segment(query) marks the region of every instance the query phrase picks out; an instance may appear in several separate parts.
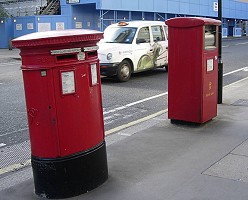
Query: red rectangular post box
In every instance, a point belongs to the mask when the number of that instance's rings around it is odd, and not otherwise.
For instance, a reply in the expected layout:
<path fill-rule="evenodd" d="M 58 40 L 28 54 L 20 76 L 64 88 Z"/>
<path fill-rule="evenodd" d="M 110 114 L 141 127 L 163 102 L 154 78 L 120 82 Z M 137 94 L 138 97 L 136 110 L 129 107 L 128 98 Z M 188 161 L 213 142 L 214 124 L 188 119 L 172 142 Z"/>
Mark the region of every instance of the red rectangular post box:
<path fill-rule="evenodd" d="M 97 42 L 104 37 L 102 32 L 87 30 L 64 30 L 62 31 L 52 31 L 29 34 L 13 40 L 13 45 L 21 50 L 22 66 L 27 111 L 31 146 L 31 157 L 35 186 L 35 193 L 41 197 L 52 198 L 64 198 L 78 195 L 93 189 L 104 182 L 107 178 L 108 174 L 107 166 L 106 147 L 104 136 L 104 127 L 102 106 L 101 83 L 99 69 L 99 61 L 97 51 L 98 47 Z"/>
<path fill-rule="evenodd" d="M 217 100 L 218 78 L 218 29 L 221 24 L 221 21 L 208 18 L 203 18 L 183 17 L 181 18 L 175 18 L 167 20 L 169 40 L 168 41 L 168 64 L 169 68 L 168 77 L 168 117 L 172 122 L 181 121 L 196 123 L 203 123 L 217 116 Z"/>

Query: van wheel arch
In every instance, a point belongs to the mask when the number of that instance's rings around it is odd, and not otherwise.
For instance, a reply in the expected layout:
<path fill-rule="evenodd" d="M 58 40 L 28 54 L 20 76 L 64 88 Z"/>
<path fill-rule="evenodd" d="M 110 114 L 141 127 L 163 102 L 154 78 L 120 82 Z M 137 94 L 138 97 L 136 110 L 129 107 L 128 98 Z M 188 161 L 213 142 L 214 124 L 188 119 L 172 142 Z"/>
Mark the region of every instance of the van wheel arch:
<path fill-rule="evenodd" d="M 128 58 L 125 59 L 121 62 L 126 61 L 128 61 L 130 63 L 131 69 L 131 73 L 135 72 L 134 71 L 134 66 L 132 60 Z"/>
<path fill-rule="evenodd" d="M 133 64 L 131 60 L 129 59 L 124 59 L 118 66 L 116 78 L 119 82 L 126 82 L 130 79 L 131 75 L 131 74 L 133 71 Z"/>

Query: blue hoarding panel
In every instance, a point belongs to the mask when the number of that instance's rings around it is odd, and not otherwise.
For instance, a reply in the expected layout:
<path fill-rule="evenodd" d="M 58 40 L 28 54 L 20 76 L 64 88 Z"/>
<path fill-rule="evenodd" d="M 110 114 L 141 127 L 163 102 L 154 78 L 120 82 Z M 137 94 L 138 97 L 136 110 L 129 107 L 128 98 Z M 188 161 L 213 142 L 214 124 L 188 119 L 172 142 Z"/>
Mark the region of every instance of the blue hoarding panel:
<path fill-rule="evenodd" d="M 222 38 L 226 38 L 228 35 L 228 29 L 226 28 L 222 28 Z"/>
<path fill-rule="evenodd" d="M 12 28 L 11 24 L 12 26 L 11 19 L 9 18 L 0 18 L 0 31 L 1 35 L 0 40 L 0 48 L 8 48 L 9 46 L 9 42 L 12 38 Z"/>
<path fill-rule="evenodd" d="M 190 0 L 190 3 L 195 4 L 200 4 L 200 0 Z"/>
<path fill-rule="evenodd" d="M 153 7 L 154 3 L 153 0 L 145 0 L 145 4 L 144 1 L 139 0 L 139 10 L 142 11 L 151 11 L 152 12 L 153 11 Z"/>
<path fill-rule="evenodd" d="M 204 5 L 200 5 L 200 14 L 203 16 L 209 16 L 210 15 L 209 12 L 209 6 Z"/>
<path fill-rule="evenodd" d="M 180 11 L 179 6 L 180 8 L 180 3 L 177 1 L 168 1 L 168 12 L 171 13 L 179 13 Z"/>
<path fill-rule="evenodd" d="M 99 30 L 99 11 L 96 10 L 95 4 L 89 4 L 85 5 L 81 5 L 75 6 L 73 8 L 73 23 L 72 28 L 79 28 L 90 29 Z M 104 14 L 104 18 L 107 17 L 111 18 L 113 14 L 113 10 L 112 12 L 106 12 L 106 16 Z"/>
<path fill-rule="evenodd" d="M 242 35 L 242 29 L 240 28 L 233 28 L 233 36 L 236 37 L 241 37 Z"/>
<path fill-rule="evenodd" d="M 125 0 L 127 1 L 123 1 L 121 2 L 122 10 L 123 10 L 138 11 L 139 9 L 139 1 L 137 0 Z M 130 6 L 131 4 L 132 6 L 132 7 Z"/>
<path fill-rule="evenodd" d="M 101 3 L 101 9 L 119 10 L 122 9 L 122 0 L 115 0 L 113 3 L 113 0 L 102 0 Z M 129 9 L 133 9 L 132 7 L 135 6 L 138 0 L 133 0 L 131 4 L 130 5 Z M 134 7 L 134 9 L 137 9 L 137 8 Z"/>
<path fill-rule="evenodd" d="M 142 13 L 140 12 L 132 12 L 132 20 L 141 20 L 142 18 Z"/>
<path fill-rule="evenodd" d="M 30 16 L 32 17 L 20 17 L 14 18 L 13 22 L 13 26 L 14 30 L 13 29 L 14 34 L 14 38 L 20 37 L 20 36 L 35 32 L 37 31 L 36 24 L 36 17 L 34 16 Z"/>
<path fill-rule="evenodd" d="M 188 14 L 190 11 L 190 7 L 189 3 L 187 3 L 181 2 L 180 5 L 180 13 L 183 14 Z"/>
<path fill-rule="evenodd" d="M 190 4 L 190 13 L 194 15 L 200 15 L 200 5 L 198 4 Z"/>
<path fill-rule="evenodd" d="M 36 32 L 48 31 L 53 30 L 62 30 L 70 28 L 70 21 L 69 23 L 70 18 L 68 16 L 48 15 L 46 16 L 36 16 L 22 17 L 18 17 L 14 19 L 14 24 L 13 22 L 14 30 L 14 38 L 31 33 Z"/>
<path fill-rule="evenodd" d="M 168 11 L 168 2 L 163 0 L 154 0 L 154 12 L 160 12 L 164 13 Z"/>
<path fill-rule="evenodd" d="M 226 8 L 223 8 L 223 16 L 230 16 L 230 10 Z"/>

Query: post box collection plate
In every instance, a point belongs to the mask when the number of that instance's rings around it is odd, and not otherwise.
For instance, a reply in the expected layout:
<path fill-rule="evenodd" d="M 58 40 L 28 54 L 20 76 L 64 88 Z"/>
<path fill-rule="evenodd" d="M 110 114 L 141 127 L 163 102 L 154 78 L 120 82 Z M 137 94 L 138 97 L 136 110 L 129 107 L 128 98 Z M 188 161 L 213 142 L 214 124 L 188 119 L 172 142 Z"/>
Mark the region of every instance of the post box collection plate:
<path fill-rule="evenodd" d="M 212 59 L 208 59 L 207 62 L 207 72 L 213 71 L 214 69 L 214 60 Z"/>
<path fill-rule="evenodd" d="M 74 71 L 64 71 L 66 72 L 61 72 L 61 76 L 62 88 L 62 94 L 64 95 L 68 94 L 72 94 L 76 92 L 75 89 Z"/>

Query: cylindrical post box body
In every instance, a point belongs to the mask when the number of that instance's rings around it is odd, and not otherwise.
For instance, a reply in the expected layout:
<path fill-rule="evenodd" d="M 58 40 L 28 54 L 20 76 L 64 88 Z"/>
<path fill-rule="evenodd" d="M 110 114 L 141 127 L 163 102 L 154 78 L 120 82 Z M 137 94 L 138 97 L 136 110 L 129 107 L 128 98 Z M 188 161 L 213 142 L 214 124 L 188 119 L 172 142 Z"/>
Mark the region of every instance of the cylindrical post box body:
<path fill-rule="evenodd" d="M 102 107 L 101 86 L 99 68 L 99 61 L 97 53 L 97 43 L 103 36 L 102 32 L 87 30 L 65 30 L 63 31 L 52 31 L 29 34 L 13 40 L 13 45 L 21 50 L 20 54 L 22 59 L 22 68 L 28 118 L 32 158 L 31 156 L 35 187 L 35 193 L 39 196 L 49 198 L 65 198 L 75 196 L 91 190 L 103 183 L 108 177 L 106 149 L 104 137 L 104 128 Z"/>
<path fill-rule="evenodd" d="M 218 28 L 221 24 L 221 22 L 217 20 L 206 18 L 182 17 L 167 20 L 169 40 L 168 41 L 168 59 L 169 63 L 168 82 L 168 117 L 173 122 L 203 123 L 211 119 L 217 115 L 218 62 Z"/>

